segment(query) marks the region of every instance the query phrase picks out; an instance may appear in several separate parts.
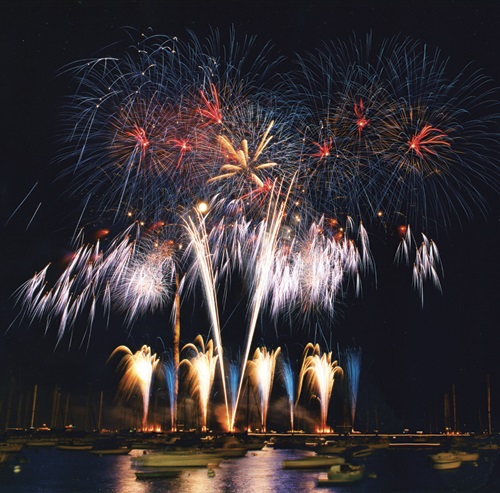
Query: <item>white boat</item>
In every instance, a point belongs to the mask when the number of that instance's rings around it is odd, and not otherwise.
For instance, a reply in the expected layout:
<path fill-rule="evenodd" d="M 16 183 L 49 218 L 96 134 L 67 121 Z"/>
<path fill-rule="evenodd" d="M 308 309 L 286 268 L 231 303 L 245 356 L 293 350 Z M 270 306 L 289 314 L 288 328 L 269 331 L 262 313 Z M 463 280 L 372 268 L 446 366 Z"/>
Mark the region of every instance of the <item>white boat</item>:
<path fill-rule="evenodd" d="M 187 451 L 185 452 L 155 452 L 150 454 L 146 454 L 133 458 L 134 462 L 139 466 L 144 467 L 182 468 L 199 467 L 217 467 L 223 458 L 212 453 L 200 453 Z"/>
<path fill-rule="evenodd" d="M 474 462 L 478 460 L 479 460 L 479 452 L 469 452 L 461 450 L 453 450 L 453 453 L 459 457 L 462 462 Z"/>
<path fill-rule="evenodd" d="M 499 445 L 495 443 L 490 443 L 482 445 L 481 445 L 477 447 L 479 450 L 492 451 L 496 451 L 500 449 L 500 445 Z"/>
<path fill-rule="evenodd" d="M 16 443 L 0 442 L 0 452 L 12 453 L 16 453 L 22 450 L 24 444 Z"/>
<path fill-rule="evenodd" d="M 91 444 L 61 444 L 56 446 L 56 449 L 61 450 L 82 451 L 87 451 L 92 449 L 93 448 Z"/>
<path fill-rule="evenodd" d="M 315 448 L 316 453 L 321 454 L 340 454 L 346 451 L 347 447 L 339 444 L 333 441 L 327 441 L 317 445 Z"/>
<path fill-rule="evenodd" d="M 433 463 L 434 469 L 443 470 L 448 470 L 460 468 L 462 461 L 458 455 L 454 453 L 450 452 L 443 452 L 435 454 L 429 456 Z"/>
<path fill-rule="evenodd" d="M 282 469 L 311 469 L 328 468 L 333 465 L 345 463 L 345 458 L 338 456 L 314 455 L 312 456 L 308 456 L 295 459 L 283 460 L 282 463 Z"/>
<path fill-rule="evenodd" d="M 364 465 L 356 465 L 345 463 L 343 464 L 333 465 L 328 472 L 324 472 L 319 474 L 317 482 L 317 486 L 325 486 L 335 484 L 345 484 L 357 482 L 363 479 L 365 470 Z"/>
<path fill-rule="evenodd" d="M 366 447 L 366 448 L 359 449 L 352 453 L 352 456 L 357 458 L 366 457 L 370 455 L 374 452 L 375 449 L 370 447 Z"/>

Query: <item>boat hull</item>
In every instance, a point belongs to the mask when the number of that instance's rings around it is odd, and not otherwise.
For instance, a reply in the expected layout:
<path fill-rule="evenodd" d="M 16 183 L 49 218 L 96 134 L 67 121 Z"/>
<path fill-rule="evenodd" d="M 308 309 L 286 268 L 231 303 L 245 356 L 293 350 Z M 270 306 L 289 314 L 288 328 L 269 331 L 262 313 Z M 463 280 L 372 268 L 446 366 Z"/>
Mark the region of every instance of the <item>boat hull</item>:
<path fill-rule="evenodd" d="M 354 466 L 350 464 L 344 464 L 332 466 L 328 472 L 320 474 L 317 481 L 318 486 L 334 485 L 355 483 L 362 480 L 364 476 L 364 466 Z"/>
<path fill-rule="evenodd" d="M 322 456 L 314 456 L 310 457 L 306 457 L 297 459 L 283 460 L 282 463 L 282 469 L 317 469 L 328 468 L 336 464 L 341 464 L 345 463 L 345 458 L 338 456 L 334 457 Z"/>
<path fill-rule="evenodd" d="M 199 454 L 195 453 L 191 454 L 173 454 L 155 453 L 153 454 L 148 454 L 135 458 L 135 461 L 138 466 L 145 467 L 181 468 L 202 467 L 217 467 L 223 459 L 213 454 Z"/>

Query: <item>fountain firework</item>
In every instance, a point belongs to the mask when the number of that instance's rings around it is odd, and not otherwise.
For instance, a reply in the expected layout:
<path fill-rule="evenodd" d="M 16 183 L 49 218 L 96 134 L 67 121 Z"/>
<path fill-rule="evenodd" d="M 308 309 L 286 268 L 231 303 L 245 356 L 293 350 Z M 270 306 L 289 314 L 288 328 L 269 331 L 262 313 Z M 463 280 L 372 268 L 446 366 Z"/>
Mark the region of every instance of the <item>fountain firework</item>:
<path fill-rule="evenodd" d="M 257 348 L 254 353 L 253 359 L 248 361 L 247 366 L 251 380 L 258 390 L 261 422 L 261 431 L 266 432 L 267 415 L 270 397 L 275 374 L 276 360 L 281 350 L 280 348 L 269 352 L 264 346 L 263 348 Z"/>
<path fill-rule="evenodd" d="M 354 426 L 359 386 L 359 381 L 361 366 L 361 357 L 362 353 L 360 348 L 356 349 L 351 348 L 346 350 L 345 354 L 346 356 L 346 369 L 349 392 L 350 403 L 351 421 L 351 426 L 354 431 Z"/>
<path fill-rule="evenodd" d="M 124 372 L 119 384 L 119 391 L 122 395 L 124 399 L 129 399 L 135 392 L 139 392 L 142 398 L 143 415 L 142 420 L 142 430 L 145 431 L 148 429 L 147 423 L 149 407 L 149 403 L 151 384 L 153 376 L 159 361 L 154 353 L 152 355 L 150 347 L 143 345 L 140 350 L 134 353 L 127 347 L 122 345 L 117 347 L 112 353 L 110 359 L 116 354 L 121 352 L 125 353 L 120 362 L 119 368 L 123 368 Z"/>
<path fill-rule="evenodd" d="M 188 366 L 188 380 L 191 386 L 193 393 L 198 393 L 201 418 L 201 424 L 200 422 L 201 431 L 207 431 L 207 425 L 208 407 L 210 396 L 215 374 L 215 370 L 219 356 L 214 354 L 213 343 L 211 339 L 205 346 L 202 335 L 198 335 L 193 343 L 186 344 L 183 349 L 191 352 L 192 356 L 182 360 L 180 364 Z"/>
<path fill-rule="evenodd" d="M 320 425 L 319 432 L 328 432 L 327 422 L 328 410 L 332 392 L 336 378 L 343 376 L 343 371 L 336 361 L 332 361 L 332 352 L 322 354 L 320 348 L 319 344 L 309 343 L 305 346 L 302 364 L 299 375 L 299 382 L 297 394 L 297 402 L 300 398 L 304 384 L 309 391 L 310 395 L 318 400 L 320 407 Z"/>
<path fill-rule="evenodd" d="M 280 359 L 280 363 L 279 367 L 281 376 L 284 384 L 288 400 L 289 407 L 290 413 L 290 429 L 293 433 L 294 429 L 294 418 L 295 396 L 295 387 L 296 383 L 295 374 L 290 361 L 288 357 L 285 357 L 283 353 Z"/>
<path fill-rule="evenodd" d="M 162 362 L 163 375 L 165 379 L 169 397 L 171 425 L 171 431 L 177 431 L 177 408 L 178 386 L 176 383 L 178 380 L 178 369 L 173 356 L 169 351 L 166 361 Z"/>

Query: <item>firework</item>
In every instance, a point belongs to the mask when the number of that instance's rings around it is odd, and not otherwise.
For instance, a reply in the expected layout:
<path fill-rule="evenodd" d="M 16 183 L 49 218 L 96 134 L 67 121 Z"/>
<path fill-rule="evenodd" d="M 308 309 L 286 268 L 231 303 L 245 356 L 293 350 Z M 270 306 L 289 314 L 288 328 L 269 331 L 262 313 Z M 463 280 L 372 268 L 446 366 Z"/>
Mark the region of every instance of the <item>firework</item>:
<path fill-rule="evenodd" d="M 232 30 L 226 40 L 216 30 L 204 41 L 189 33 L 186 40 L 168 36 L 142 37 L 124 53 L 77 63 L 69 68 L 79 86 L 69 105 L 62 160 L 64 176 L 72 179 L 70 188 L 83 202 L 77 222 L 112 222 L 115 229 L 136 220 L 111 241 L 104 238 L 91 245 L 79 239 L 64 270 L 50 288 L 51 267 L 47 266 L 19 288 L 16 299 L 22 304 L 20 318 L 44 318 L 49 326 L 58 324 L 58 343 L 80 318 L 88 319 L 85 337 L 89 337 L 101 304 L 107 318 L 113 308 L 123 312 L 128 326 L 147 312 L 164 312 L 174 298 L 178 346 L 180 295 L 187 298 L 200 287 L 208 310 L 211 332 L 222 379 L 228 430 L 233 430 L 244 376 L 257 324 L 265 309 L 274 321 L 297 314 L 305 327 L 325 316 L 330 323 L 339 300 L 352 290 L 360 297 L 364 278 L 376 273 L 368 239 L 372 226 L 396 227 L 402 237 L 395 259 L 413 265 L 413 282 L 423 304 L 424 284 L 430 281 L 440 290 L 442 271 L 437 244 L 425 233 L 419 246 L 408 227 L 441 230 L 450 226 L 454 217 L 471 217 L 474 208 L 485 209 L 483 190 L 498 192 L 498 140 L 494 127 L 499 118 L 490 80 L 477 71 L 448 78 L 440 53 L 412 40 L 388 39 L 374 51 L 371 39 L 326 44 L 314 53 L 298 55 L 296 71 L 278 74 L 280 61 L 268 43 L 259 49 L 254 37 L 238 42 Z M 226 305 L 233 275 L 246 287 L 248 314 L 246 339 L 239 373 L 231 365 L 229 385 L 225 376 L 220 316 Z M 333 378 L 342 371 L 316 346 L 307 346 L 298 387 L 316 386 L 321 409 L 321 429 L 325 429 Z M 176 403 L 171 400 L 173 428 Z M 168 367 L 169 378 L 179 372 Z M 231 407 L 226 386 L 231 386 Z"/>
<path fill-rule="evenodd" d="M 320 432 L 327 432 L 327 422 L 328 410 L 335 379 L 343 377 L 343 371 L 336 361 L 332 361 L 332 352 L 322 354 L 318 344 L 308 343 L 304 350 L 303 360 L 299 376 L 299 383 L 297 395 L 297 399 L 300 399 L 304 384 L 309 391 L 311 398 L 316 398 L 320 406 Z"/>
<path fill-rule="evenodd" d="M 162 372 L 166 382 L 169 398 L 170 409 L 171 425 L 171 431 L 177 431 L 177 403 L 178 391 L 176 383 L 178 376 L 177 374 L 178 370 L 172 354 L 168 353 L 166 361 L 161 363 Z"/>
<path fill-rule="evenodd" d="M 290 429 L 293 433 L 294 429 L 294 418 L 295 396 L 295 376 L 290 360 L 282 354 L 282 356 L 279 361 L 280 361 L 279 368 L 280 372 L 287 395 L 290 412 Z"/>
<path fill-rule="evenodd" d="M 261 431 L 265 433 L 266 429 L 267 415 L 269 405 L 269 401 L 273 384 L 277 357 L 280 353 L 280 348 L 269 352 L 266 347 L 256 349 L 252 360 L 248 361 L 248 367 L 249 373 L 254 384 L 258 390 L 261 425 Z"/>
<path fill-rule="evenodd" d="M 110 358 L 121 352 L 125 353 L 120 363 L 119 368 L 123 368 L 124 372 L 119 385 L 119 391 L 124 399 L 129 399 L 134 393 L 138 392 L 142 398 L 143 415 L 142 420 L 142 430 L 144 431 L 148 429 L 147 423 L 149 406 L 150 390 L 153 376 L 159 361 L 154 353 L 152 355 L 150 347 L 143 345 L 140 350 L 134 353 L 127 347 L 122 345 L 116 348 L 111 355 Z"/>
<path fill-rule="evenodd" d="M 354 423 L 355 419 L 359 385 L 359 381 L 361 366 L 361 349 L 346 349 L 346 371 L 348 379 L 349 397 L 350 398 L 351 422 L 352 429 L 354 430 Z"/>
<path fill-rule="evenodd" d="M 189 350 L 193 355 L 181 361 L 181 365 L 188 365 L 188 377 L 193 393 L 198 394 L 201 417 L 201 430 L 206 432 L 207 428 L 208 405 L 215 374 L 215 370 L 219 356 L 214 354 L 213 344 L 212 340 L 208 341 L 206 346 L 201 335 L 196 338 L 194 343 L 190 343 L 184 346 L 183 350 Z"/>
<path fill-rule="evenodd" d="M 447 64 L 438 50 L 433 51 L 418 42 L 396 38 L 385 40 L 376 52 L 372 47 L 372 41 L 369 35 L 365 41 L 354 39 L 349 43 L 328 43 L 314 54 L 300 57 L 298 74 L 292 81 L 291 92 L 300 94 L 306 103 L 305 117 L 307 124 L 305 136 L 309 189 L 319 207 L 334 206 L 336 211 L 370 220 L 382 211 L 396 223 L 402 215 L 407 221 L 426 227 L 447 227 L 453 217 L 471 216 L 473 204 L 484 210 L 485 203 L 480 190 L 490 187 L 498 192 L 498 169 L 493 162 L 496 158 L 487 150 L 497 139 L 493 129 L 498 118 L 491 80 L 479 72 L 464 71 L 454 78 L 446 74 Z"/>

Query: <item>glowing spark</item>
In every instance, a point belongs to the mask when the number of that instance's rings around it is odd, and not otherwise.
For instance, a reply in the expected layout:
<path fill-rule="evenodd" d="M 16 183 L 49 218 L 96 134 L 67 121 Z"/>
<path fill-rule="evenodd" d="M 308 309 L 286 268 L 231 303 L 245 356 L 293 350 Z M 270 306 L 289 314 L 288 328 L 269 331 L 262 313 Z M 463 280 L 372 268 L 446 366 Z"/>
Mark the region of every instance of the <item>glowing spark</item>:
<path fill-rule="evenodd" d="M 366 118 L 365 112 L 365 108 L 362 99 L 360 99 L 359 104 L 359 105 L 355 103 L 354 106 L 354 111 L 357 118 L 356 120 L 356 124 L 358 129 L 358 135 L 361 135 L 362 131 L 369 125 L 370 120 Z"/>

